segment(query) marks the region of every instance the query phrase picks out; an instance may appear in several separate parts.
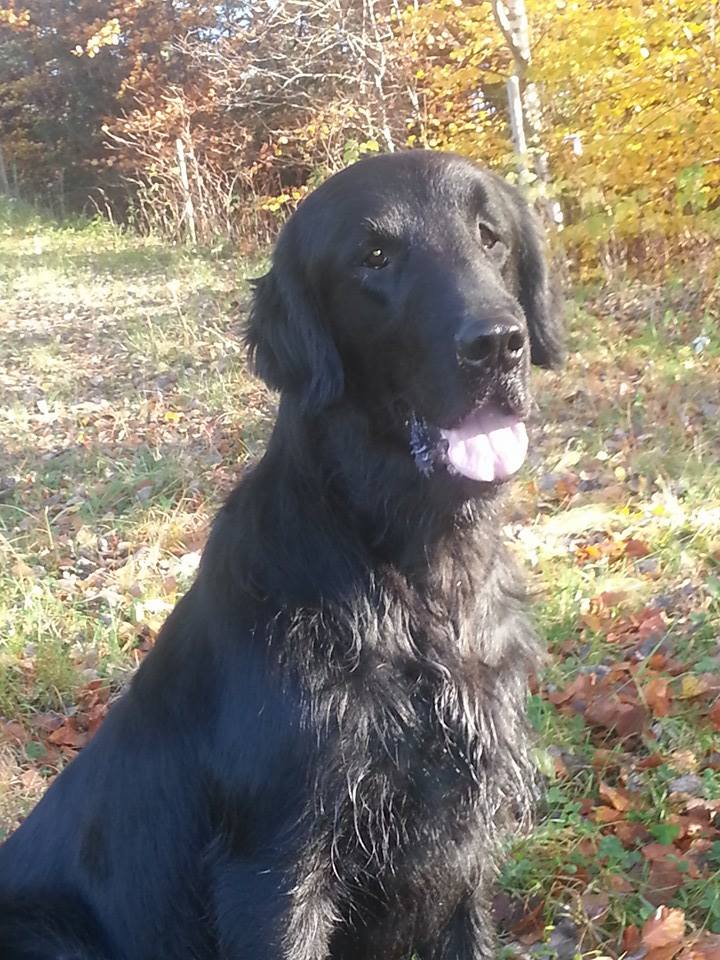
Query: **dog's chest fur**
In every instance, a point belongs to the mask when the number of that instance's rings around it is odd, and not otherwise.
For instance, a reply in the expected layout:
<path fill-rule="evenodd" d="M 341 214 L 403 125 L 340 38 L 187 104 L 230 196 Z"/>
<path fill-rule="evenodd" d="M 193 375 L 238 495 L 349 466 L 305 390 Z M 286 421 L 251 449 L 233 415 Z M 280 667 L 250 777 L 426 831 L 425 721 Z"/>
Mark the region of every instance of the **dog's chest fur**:
<path fill-rule="evenodd" d="M 535 663 L 535 638 L 522 612 L 512 562 L 495 562 L 479 590 L 475 586 L 472 565 L 450 563 L 433 583 L 419 588 L 390 573 L 379 575 L 365 594 L 348 604 L 313 613 L 299 613 L 294 626 L 305 645 L 312 636 L 299 680 L 306 699 L 304 715 L 316 741 L 307 815 L 310 872 L 326 870 L 349 898 L 380 883 L 386 897 L 393 899 L 393 877 L 403 876 L 403 900 L 412 886 L 416 905 L 425 891 L 454 888 L 474 889 L 493 868 L 495 846 L 532 807 L 533 777 L 524 718 L 527 674 Z M 298 877 L 296 891 L 302 894 L 305 878 Z M 293 627 L 288 629 L 288 642 L 293 643 Z"/>

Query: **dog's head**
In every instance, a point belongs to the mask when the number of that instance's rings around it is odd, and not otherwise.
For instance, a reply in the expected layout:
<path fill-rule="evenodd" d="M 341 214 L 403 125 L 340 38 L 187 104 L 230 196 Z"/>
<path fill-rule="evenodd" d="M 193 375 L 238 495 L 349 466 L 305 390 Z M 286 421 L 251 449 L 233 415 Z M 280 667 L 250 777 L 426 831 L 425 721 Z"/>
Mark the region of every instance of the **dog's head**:
<path fill-rule="evenodd" d="M 443 471 L 487 483 L 502 480 L 520 468 L 528 445 L 524 422 L 529 410 L 528 376 L 530 363 L 556 368 L 562 361 L 562 333 L 539 226 L 520 194 L 503 180 L 452 154 L 414 151 L 365 159 L 331 178 L 304 201 L 282 230 L 269 273 L 257 281 L 247 338 L 257 371 L 270 385 L 295 397 L 300 408 L 310 417 L 342 399 L 366 411 L 374 432 L 414 458 L 421 473 Z"/>

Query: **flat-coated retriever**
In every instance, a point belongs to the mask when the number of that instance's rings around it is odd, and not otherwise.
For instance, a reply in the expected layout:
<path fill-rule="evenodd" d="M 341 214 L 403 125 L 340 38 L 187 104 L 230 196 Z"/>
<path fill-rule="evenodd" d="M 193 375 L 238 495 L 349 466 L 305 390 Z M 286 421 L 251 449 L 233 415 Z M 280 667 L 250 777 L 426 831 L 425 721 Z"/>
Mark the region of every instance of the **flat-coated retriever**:
<path fill-rule="evenodd" d="M 457 156 L 418 151 L 365 159 L 329 180 L 302 203 L 281 232 L 270 272 L 256 283 L 247 339 L 258 373 L 280 392 L 279 414 L 265 455 L 234 490 L 215 522 L 196 582 L 168 619 L 154 648 L 90 745 L 60 776 L 28 819 L 0 850 L 0 958 L 7 960 L 402 960 L 478 960 L 494 955 L 488 899 L 502 841 L 531 808 L 535 781 L 525 717 L 526 682 L 538 648 L 523 611 L 522 587 L 501 538 L 496 504 L 497 490 L 526 457 L 529 363 L 553 366 L 561 362 L 561 338 L 538 227 L 515 188 Z"/>

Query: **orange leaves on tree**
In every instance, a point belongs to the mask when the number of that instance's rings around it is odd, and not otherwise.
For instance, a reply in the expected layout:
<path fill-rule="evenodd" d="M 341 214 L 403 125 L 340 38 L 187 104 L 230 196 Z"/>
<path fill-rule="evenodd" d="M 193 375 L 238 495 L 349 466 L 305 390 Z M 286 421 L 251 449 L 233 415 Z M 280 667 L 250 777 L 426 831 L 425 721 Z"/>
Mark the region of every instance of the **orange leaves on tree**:
<path fill-rule="evenodd" d="M 119 45 L 121 34 L 120 22 L 116 16 L 103 23 L 95 30 L 91 34 L 86 41 L 84 46 L 77 44 L 71 52 L 76 56 L 81 56 L 86 55 L 91 59 L 95 57 L 103 47 L 110 45 Z"/>
<path fill-rule="evenodd" d="M 20 30 L 28 27 L 30 23 L 30 12 L 26 9 L 16 9 L 11 1 L 10 9 L 0 10 L 0 23 L 4 24 L 17 30 Z"/>

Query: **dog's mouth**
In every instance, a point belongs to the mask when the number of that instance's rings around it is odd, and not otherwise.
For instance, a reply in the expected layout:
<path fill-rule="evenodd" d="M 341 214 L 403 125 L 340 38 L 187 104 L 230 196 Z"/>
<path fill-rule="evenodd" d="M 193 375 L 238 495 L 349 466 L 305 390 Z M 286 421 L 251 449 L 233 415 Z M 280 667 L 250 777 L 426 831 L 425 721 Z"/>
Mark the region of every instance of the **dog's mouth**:
<path fill-rule="evenodd" d="M 409 422 L 411 452 L 419 471 L 428 477 L 438 467 L 444 468 L 451 474 L 460 475 L 475 481 L 490 483 L 502 482 L 519 470 L 525 459 L 528 447 L 528 437 L 524 421 L 518 415 L 503 411 L 497 403 L 489 403 L 472 412 L 451 428 L 441 428 L 433 426 L 417 416 L 412 416 Z"/>

